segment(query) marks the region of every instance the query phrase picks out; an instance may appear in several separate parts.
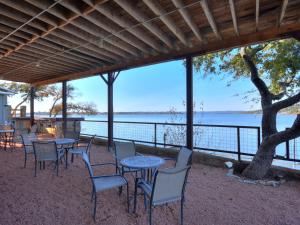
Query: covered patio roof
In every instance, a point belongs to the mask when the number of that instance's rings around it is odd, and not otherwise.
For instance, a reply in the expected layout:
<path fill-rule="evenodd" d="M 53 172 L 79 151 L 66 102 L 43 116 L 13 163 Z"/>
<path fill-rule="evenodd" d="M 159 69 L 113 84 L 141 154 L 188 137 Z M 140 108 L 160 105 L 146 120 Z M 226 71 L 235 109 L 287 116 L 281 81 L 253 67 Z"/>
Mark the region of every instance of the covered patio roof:
<path fill-rule="evenodd" d="M 45 84 L 69 80 L 151 64 L 205 53 L 257 42 L 288 37 L 300 37 L 300 0 L 230 0 L 226 1 L 212 0 L 80 0 L 20 0 L 16 1 L 0 0 L 0 73 L 1 79 L 36 84 Z"/>

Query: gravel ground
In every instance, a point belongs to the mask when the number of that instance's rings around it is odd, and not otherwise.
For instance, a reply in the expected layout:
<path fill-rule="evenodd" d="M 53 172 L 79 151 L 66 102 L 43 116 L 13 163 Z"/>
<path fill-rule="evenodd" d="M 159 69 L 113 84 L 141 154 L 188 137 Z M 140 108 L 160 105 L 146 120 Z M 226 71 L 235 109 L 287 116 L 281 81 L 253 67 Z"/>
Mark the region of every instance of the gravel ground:
<path fill-rule="evenodd" d="M 117 190 L 111 190 L 98 194 L 99 202 L 97 210 L 96 223 L 92 220 L 91 213 L 92 206 L 90 201 L 91 185 L 86 168 L 79 157 L 75 158 L 75 162 L 67 169 L 61 168 L 58 178 L 50 165 L 46 166 L 46 170 L 38 170 L 37 177 L 33 177 L 33 156 L 29 159 L 27 168 L 23 168 L 23 152 L 21 148 L 6 151 L 0 150 L 0 225 L 7 225 L 52 225 L 56 224 L 73 225 L 85 224 L 124 225 L 147 224 L 147 216 L 143 206 L 142 198 L 138 199 L 137 214 L 130 214 L 126 212 L 126 203 L 125 194 L 118 196 Z M 285 225 L 300 224 L 300 181 L 289 181 L 277 188 L 259 185 L 244 184 L 226 176 L 226 169 L 212 167 L 194 163 L 189 177 L 186 192 L 185 217 L 185 225 L 219 225 L 256 224 Z M 164 224 L 174 225 L 179 224 L 178 215 L 179 209 L 178 204 L 172 204 L 167 206 L 154 208 L 154 224 Z M 92 146 L 92 161 L 103 162 L 110 162 L 114 159 L 102 146 Z M 97 171 L 97 173 L 106 174 L 114 171 L 113 167 Z M 133 179 L 129 174 L 127 177 L 130 183 L 130 195 L 133 195 Z"/>

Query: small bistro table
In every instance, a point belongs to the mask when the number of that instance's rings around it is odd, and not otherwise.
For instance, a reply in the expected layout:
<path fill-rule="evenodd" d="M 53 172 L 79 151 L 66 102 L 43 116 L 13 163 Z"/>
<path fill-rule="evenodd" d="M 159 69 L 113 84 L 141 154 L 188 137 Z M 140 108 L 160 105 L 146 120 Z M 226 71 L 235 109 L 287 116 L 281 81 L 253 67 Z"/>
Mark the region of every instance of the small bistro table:
<path fill-rule="evenodd" d="M 0 130 L 0 136 L 3 141 L 4 141 L 4 149 L 6 152 L 7 148 L 7 144 L 10 138 L 12 138 L 14 134 L 15 130 L 13 129 L 2 129 L 4 130 Z"/>
<path fill-rule="evenodd" d="M 66 164 L 65 166 L 67 169 L 68 165 L 68 151 L 71 147 L 72 149 L 75 142 L 76 143 L 77 140 L 70 138 L 33 138 L 32 137 L 31 142 L 38 141 L 47 141 L 51 142 L 52 141 L 56 143 L 56 145 L 61 146 L 61 148 L 65 150 L 66 154 Z"/>
<path fill-rule="evenodd" d="M 150 170 L 156 169 L 158 168 L 165 163 L 165 160 L 162 158 L 155 156 L 130 156 L 132 157 L 127 157 L 121 160 L 120 163 L 122 166 L 131 169 L 136 169 L 141 170 L 141 174 L 144 179 L 146 178 L 146 171 L 148 171 L 148 176 Z M 149 175 L 148 177 L 148 182 L 149 180 Z"/>

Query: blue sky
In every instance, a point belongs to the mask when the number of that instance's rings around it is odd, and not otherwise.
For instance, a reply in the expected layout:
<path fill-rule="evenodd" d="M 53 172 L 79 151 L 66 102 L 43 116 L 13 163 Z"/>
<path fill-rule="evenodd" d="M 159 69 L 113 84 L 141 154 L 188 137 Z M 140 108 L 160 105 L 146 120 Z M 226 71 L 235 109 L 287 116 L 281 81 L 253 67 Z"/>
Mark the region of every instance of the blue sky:
<path fill-rule="evenodd" d="M 183 103 L 185 100 L 185 68 L 182 61 L 180 60 L 133 69 L 121 72 L 114 84 L 114 109 L 116 112 L 123 111 L 167 111 L 174 107 L 179 111 L 185 111 Z M 245 103 L 243 99 L 235 96 L 253 88 L 250 80 L 245 79 L 234 82 L 230 87 L 225 86 L 230 78 L 229 74 L 228 78 L 220 79 L 219 77 L 202 79 L 199 73 L 194 73 L 194 100 L 197 111 L 201 110 L 203 103 L 203 111 L 210 111 L 237 110 L 248 110 L 260 108 L 255 103 Z M 99 111 L 103 112 L 107 111 L 107 90 L 106 85 L 99 76 L 92 77 L 69 82 L 75 86 L 80 94 L 71 101 L 76 102 L 91 102 L 96 104 Z M 52 102 L 49 98 L 41 102 L 36 103 L 36 111 L 47 111 Z M 13 105 L 19 100 L 19 96 L 15 96 L 8 101 Z"/>

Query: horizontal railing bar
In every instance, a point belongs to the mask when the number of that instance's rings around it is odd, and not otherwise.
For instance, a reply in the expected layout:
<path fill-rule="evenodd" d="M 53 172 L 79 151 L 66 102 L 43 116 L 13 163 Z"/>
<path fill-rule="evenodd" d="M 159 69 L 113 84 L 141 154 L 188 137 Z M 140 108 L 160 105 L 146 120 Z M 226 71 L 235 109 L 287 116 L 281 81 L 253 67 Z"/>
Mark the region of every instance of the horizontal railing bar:
<path fill-rule="evenodd" d="M 151 122 L 147 122 L 129 121 L 114 121 L 114 123 L 134 124 L 143 124 L 156 125 L 154 124 L 161 125 L 169 125 L 186 126 L 186 124 L 184 123 L 175 123 Z M 225 125 L 207 124 L 194 124 L 194 126 L 212 127 L 216 127 L 233 128 L 242 128 L 257 129 L 261 127 L 257 126 L 251 126 L 233 125 Z M 99 122 L 106 123 L 109 121 L 101 120 L 85 120 L 81 122 Z"/>

